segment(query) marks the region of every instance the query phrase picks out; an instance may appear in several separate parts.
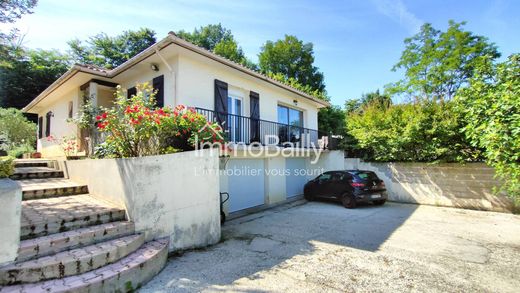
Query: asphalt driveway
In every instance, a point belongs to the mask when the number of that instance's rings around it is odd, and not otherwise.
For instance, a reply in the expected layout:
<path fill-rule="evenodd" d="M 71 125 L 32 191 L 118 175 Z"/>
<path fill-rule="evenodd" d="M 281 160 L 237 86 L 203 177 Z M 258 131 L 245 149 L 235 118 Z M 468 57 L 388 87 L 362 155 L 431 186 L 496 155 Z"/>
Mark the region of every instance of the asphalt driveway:
<path fill-rule="evenodd" d="M 307 203 L 302 201 L 228 222 L 223 226 L 223 242 L 204 250 L 186 252 L 182 256 L 171 257 L 165 269 L 154 279 L 143 288 L 141 292 L 318 292 L 361 292 L 388 291 L 457 292 L 464 291 L 517 292 L 520 287 L 520 216 L 497 213 L 391 203 L 381 207 L 366 206 L 353 210 L 347 210 L 338 204 L 322 202 Z"/>

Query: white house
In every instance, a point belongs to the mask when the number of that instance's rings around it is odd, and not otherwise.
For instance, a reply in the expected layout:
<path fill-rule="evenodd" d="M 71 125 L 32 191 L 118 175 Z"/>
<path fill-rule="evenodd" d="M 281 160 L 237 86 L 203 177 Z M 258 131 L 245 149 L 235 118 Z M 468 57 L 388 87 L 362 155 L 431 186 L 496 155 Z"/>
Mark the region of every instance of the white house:
<path fill-rule="evenodd" d="M 37 150 L 45 157 L 63 156 L 62 150 L 54 143 L 45 139 L 50 135 L 55 137 L 70 136 L 81 138 L 82 134 L 75 124 L 67 122 L 78 110 L 85 98 L 90 97 L 95 105 L 111 107 L 115 88 L 118 84 L 127 89 L 129 96 L 134 92 L 136 83 L 149 82 L 158 90 L 157 99 L 159 105 L 174 106 L 181 104 L 193 107 L 211 119 L 227 121 L 230 140 L 247 144 L 258 141 L 265 144 L 265 135 L 278 135 L 281 141 L 290 141 L 309 148 L 309 141 L 317 145 L 318 135 L 318 110 L 330 104 L 321 100 L 192 44 L 171 33 L 168 36 L 116 68 L 109 70 L 89 65 L 75 65 L 26 106 L 22 111 L 38 114 L 39 118 Z M 313 175 L 286 174 L 288 176 L 272 176 L 261 172 L 245 176 L 225 175 L 220 177 L 220 191 L 230 193 L 229 211 L 236 211 L 260 205 L 276 203 L 302 193 L 303 184 Z M 312 153 L 304 153 L 292 158 L 265 156 L 253 157 L 245 153 L 233 155 L 225 164 L 225 169 L 286 170 L 309 169 L 309 163 Z"/>

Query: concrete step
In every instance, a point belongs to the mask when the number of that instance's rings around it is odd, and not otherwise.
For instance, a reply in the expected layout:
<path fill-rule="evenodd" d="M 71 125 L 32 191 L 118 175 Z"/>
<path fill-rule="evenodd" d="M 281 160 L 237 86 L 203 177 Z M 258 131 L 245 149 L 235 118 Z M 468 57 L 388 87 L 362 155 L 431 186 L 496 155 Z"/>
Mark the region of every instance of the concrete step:
<path fill-rule="evenodd" d="M 144 234 L 135 234 L 96 244 L 61 252 L 54 255 L 43 257 L 37 259 L 13 264 L 6 266 L 0 268 L 0 285 L 10 285 L 24 283 L 31 283 L 60 278 L 81 274 L 94 270 L 115 262 L 125 257 L 136 250 L 144 244 Z"/>
<path fill-rule="evenodd" d="M 24 240 L 72 230 L 80 228 L 112 222 L 126 220 L 126 215 L 124 209 L 95 197 L 86 194 L 63 197 L 50 198 L 34 200 L 22 201 L 21 230 L 21 239 Z"/>
<path fill-rule="evenodd" d="M 10 176 L 11 179 L 16 180 L 26 179 L 59 178 L 64 178 L 64 172 L 53 168 L 45 167 L 23 167 L 21 168 L 15 168 L 14 174 Z"/>
<path fill-rule="evenodd" d="M 52 167 L 57 165 L 57 161 L 56 160 L 42 159 L 18 159 L 14 160 L 15 167 L 19 168 L 20 167 Z"/>
<path fill-rule="evenodd" d="M 86 185 L 77 183 L 68 179 L 60 178 L 48 178 L 46 179 L 22 179 L 18 181 L 22 188 L 23 200 L 29 200 L 46 198 L 64 196 L 82 194 L 88 194 L 88 186 Z"/>
<path fill-rule="evenodd" d="M 134 234 L 135 230 L 134 223 L 126 221 L 121 221 L 87 227 L 65 232 L 57 233 L 46 236 L 25 240 L 21 241 L 16 262 L 25 261 L 41 257 L 80 247 Z"/>
<path fill-rule="evenodd" d="M 22 284 L 10 286 L 5 286 L 0 288 L 0 293 L 13 292 L 132 292 L 139 288 L 161 271 L 167 261 L 168 251 L 168 240 L 162 239 L 146 243 L 133 253 L 114 263 L 89 272 L 64 278 L 45 281 L 37 283 Z"/>

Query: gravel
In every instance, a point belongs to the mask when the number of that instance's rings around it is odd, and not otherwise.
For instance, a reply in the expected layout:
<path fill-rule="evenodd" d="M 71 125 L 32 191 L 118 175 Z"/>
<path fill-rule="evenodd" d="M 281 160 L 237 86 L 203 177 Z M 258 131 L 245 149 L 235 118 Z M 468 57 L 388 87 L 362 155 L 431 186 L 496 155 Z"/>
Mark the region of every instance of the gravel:
<path fill-rule="evenodd" d="M 141 292 L 359 292 L 419 291 L 424 292 L 455 292 L 459 291 L 500 292 L 517 292 L 520 287 L 520 216 L 509 214 L 406 204 L 388 203 L 382 207 L 364 206 L 349 211 L 337 203 L 300 201 L 294 203 L 227 222 L 222 229 L 222 242 L 206 249 L 192 251 L 170 258 L 164 270 L 150 282 L 142 288 Z"/>

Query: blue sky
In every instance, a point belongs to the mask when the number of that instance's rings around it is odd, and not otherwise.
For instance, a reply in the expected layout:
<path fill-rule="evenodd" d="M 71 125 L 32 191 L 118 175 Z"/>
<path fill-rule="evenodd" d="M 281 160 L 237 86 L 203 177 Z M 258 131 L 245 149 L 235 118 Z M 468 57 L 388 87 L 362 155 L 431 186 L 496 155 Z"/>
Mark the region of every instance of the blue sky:
<path fill-rule="evenodd" d="M 440 29 L 445 29 L 449 19 L 468 22 L 466 28 L 478 34 L 486 36 L 497 45 L 505 56 L 520 51 L 520 1 L 480 0 L 463 1 L 433 0 L 406 1 L 402 0 L 338 1 L 295 1 L 291 0 L 277 1 L 190 0 L 176 1 L 112 1 L 106 0 L 74 1 L 40 0 L 34 14 L 25 16 L 15 24 L 25 35 L 25 45 L 34 48 L 67 50 L 67 40 L 75 38 L 84 39 L 101 31 L 114 35 L 124 30 L 148 27 L 156 31 L 158 39 L 164 38 L 168 31 L 182 29 L 191 31 L 196 27 L 219 22 L 232 31 L 247 56 L 256 61 L 261 46 L 267 40 L 276 40 L 287 34 L 292 34 L 307 42 L 311 42 L 315 45 L 316 64 L 325 75 L 326 86 L 333 104 L 342 105 L 346 99 L 361 97 L 362 93 L 381 88 L 386 84 L 401 78 L 403 72 L 391 72 L 391 68 L 398 60 L 402 51 L 404 38 L 413 35 L 425 21 Z"/>

